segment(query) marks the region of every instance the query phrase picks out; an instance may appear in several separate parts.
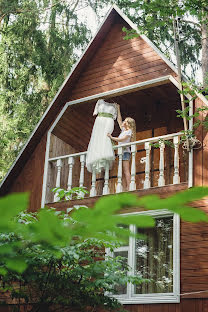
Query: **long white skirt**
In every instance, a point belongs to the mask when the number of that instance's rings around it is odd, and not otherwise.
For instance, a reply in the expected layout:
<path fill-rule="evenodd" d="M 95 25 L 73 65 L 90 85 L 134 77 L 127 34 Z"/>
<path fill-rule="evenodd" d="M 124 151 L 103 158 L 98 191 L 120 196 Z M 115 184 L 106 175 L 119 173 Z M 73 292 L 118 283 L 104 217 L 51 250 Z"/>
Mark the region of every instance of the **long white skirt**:
<path fill-rule="evenodd" d="M 97 116 L 94 124 L 92 132 L 90 141 L 88 147 L 86 161 L 86 166 L 88 171 L 91 172 L 94 170 L 97 172 L 101 172 L 101 170 L 105 169 L 108 164 L 109 164 L 109 168 L 111 169 L 115 157 L 111 140 L 107 135 L 108 133 L 112 134 L 114 127 L 114 122 L 113 118 L 107 117 Z"/>

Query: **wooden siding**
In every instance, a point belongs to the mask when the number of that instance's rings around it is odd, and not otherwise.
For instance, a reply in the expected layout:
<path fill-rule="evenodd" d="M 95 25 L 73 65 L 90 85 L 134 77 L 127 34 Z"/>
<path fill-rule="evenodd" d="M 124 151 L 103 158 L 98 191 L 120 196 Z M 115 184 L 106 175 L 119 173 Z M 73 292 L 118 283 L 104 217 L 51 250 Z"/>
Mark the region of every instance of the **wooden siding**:
<path fill-rule="evenodd" d="M 170 68 L 160 57 L 151 46 L 150 46 L 140 37 L 129 40 L 124 40 L 124 33 L 122 30 L 123 27 L 130 28 L 121 18 L 117 18 L 117 20 L 105 37 L 97 51 L 92 57 L 88 65 L 86 65 L 85 69 L 81 74 L 71 95 L 69 100 L 80 98 L 91 95 L 123 87 L 125 86 L 171 74 L 175 76 L 175 74 Z"/>
<path fill-rule="evenodd" d="M 55 136 L 56 135 L 51 134 L 50 146 L 49 153 L 49 158 L 56 157 L 64 155 L 72 154 L 77 152 L 77 150 L 71 146 L 72 145 L 67 144 Z M 51 191 L 52 188 L 56 186 L 56 179 L 57 171 L 56 162 L 50 162 L 48 168 L 48 173 L 46 189 L 46 203 L 52 201 L 53 201 L 54 195 Z M 61 186 L 65 189 L 67 189 L 67 184 L 69 167 L 68 164 L 68 159 L 64 159 L 63 161 L 62 159 L 62 168 L 61 173 L 62 171 L 61 180 Z M 74 167 L 73 183 L 77 183 L 77 179 L 79 174 L 79 165 L 78 161 L 76 161 Z"/>
<path fill-rule="evenodd" d="M 192 223 L 182 222 L 181 225 L 181 293 L 185 293 L 194 292 L 208 290 L 208 228 L 208 224 L 203 222 L 204 223 Z M 193 204 L 196 207 L 208 213 L 208 197 Z M 191 295 L 187 295 L 187 297 L 204 297 L 208 298 L 208 292 L 206 293 L 200 293 Z"/>
<path fill-rule="evenodd" d="M 195 133 L 197 138 L 202 144 L 202 148 L 194 150 L 194 185 L 197 186 L 208 186 L 208 134 L 206 128 L 201 125 L 196 129 Z M 195 109 L 204 107 L 205 105 L 202 101 L 201 99 L 197 98 L 195 101 Z M 198 118 L 201 122 L 204 121 L 207 116 L 207 112 L 206 110 L 203 112 L 199 112 L 199 116 Z"/>
<path fill-rule="evenodd" d="M 125 309 L 130 312 L 207 312 L 208 310 L 208 299 L 183 299 L 180 304 L 176 304 L 172 303 L 168 304 L 154 304 L 148 305 L 150 304 L 140 305 L 131 305 L 125 306 Z"/>
<path fill-rule="evenodd" d="M 180 183 L 182 184 L 174 185 L 170 185 L 162 187 L 157 187 L 149 189 L 145 189 L 133 191 L 129 192 L 132 194 L 135 194 L 139 196 L 139 197 L 152 194 L 156 194 L 160 196 L 161 198 L 165 198 L 176 193 L 177 192 L 185 190 L 188 188 L 187 183 Z M 75 205 L 85 205 L 91 208 L 93 207 L 97 200 L 101 198 L 101 196 L 96 196 L 94 197 L 93 197 L 81 199 L 69 201 L 64 201 L 60 202 L 52 203 L 49 204 L 50 207 L 55 207 L 57 210 L 66 211 L 67 208 L 72 207 Z M 127 208 L 123 210 L 122 209 L 122 213 L 129 213 L 134 212 L 139 210 L 138 208 L 134 208 L 130 207 L 132 208 Z"/>
<path fill-rule="evenodd" d="M 182 299 L 180 303 L 178 304 L 171 303 L 155 304 L 151 304 L 131 305 L 124 305 L 125 310 L 131 312 L 208 312 L 208 299 Z M 10 304 L 12 305 L 1 305 L 1 307 L 0 311 L 3 312 L 13 312 L 15 307 L 15 305 Z M 70 309 L 64 308 L 65 312 L 84 312 L 82 311 L 73 309 L 69 308 Z M 22 305 L 20 305 L 20 312 L 25 312 L 26 310 L 26 306 Z M 55 307 L 54 311 L 61 312 L 63 311 L 63 309 L 57 308 L 59 307 Z M 97 309 L 96 312 L 108 312 L 105 310 L 101 309 Z M 27 309 L 32 309 L 32 305 L 28 306 L 27 304 Z M 45 308 L 44 306 L 43 309 Z"/>
<path fill-rule="evenodd" d="M 44 135 L 34 151 L 30 156 L 29 159 L 23 168 L 19 172 L 18 177 L 14 180 L 13 184 L 10 189 L 10 193 L 15 192 L 30 192 L 30 202 L 28 207 L 30 211 L 35 211 L 40 208 L 41 204 L 42 190 L 43 177 L 44 169 L 45 157 L 46 139 L 46 135 Z"/>

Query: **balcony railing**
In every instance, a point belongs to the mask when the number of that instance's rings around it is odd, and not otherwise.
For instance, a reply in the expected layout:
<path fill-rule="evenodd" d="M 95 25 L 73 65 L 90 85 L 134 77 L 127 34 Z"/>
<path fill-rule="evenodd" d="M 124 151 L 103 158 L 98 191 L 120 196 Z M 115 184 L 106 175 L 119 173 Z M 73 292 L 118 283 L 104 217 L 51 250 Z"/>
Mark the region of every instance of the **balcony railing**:
<path fill-rule="evenodd" d="M 115 151 L 117 151 L 118 158 L 116 172 L 116 184 L 113 192 L 111 192 L 109 185 L 110 175 L 109 167 L 106 167 L 103 177 L 98 179 L 95 171 L 91 174 L 86 171 L 85 164 L 86 156 L 87 152 L 78 153 L 51 158 L 49 160 L 49 166 L 54 167 L 53 174 L 53 182 L 54 184 L 49 187 L 63 187 L 62 183 L 63 163 L 64 165 L 64 171 L 66 183 L 65 181 L 65 187 L 69 190 L 76 186 L 83 187 L 85 186 L 85 177 L 87 174 L 88 185 L 90 197 L 98 195 L 96 187 L 96 181 L 101 180 L 103 181 L 101 193 L 99 195 L 106 195 L 111 193 L 119 193 L 123 191 L 122 184 L 122 160 L 123 148 L 129 146 L 131 150 L 131 179 L 129 191 L 133 191 L 140 188 L 141 190 L 141 183 L 144 184 L 142 188 L 147 189 L 151 187 L 152 159 L 151 152 L 157 148 L 159 152 L 156 185 L 161 187 L 170 184 L 180 184 L 180 156 L 181 152 L 179 152 L 180 138 L 183 133 L 174 133 L 171 134 L 160 136 L 119 145 L 114 146 Z M 139 166 L 143 166 L 143 179 L 140 183 L 140 187 L 138 187 L 136 179 L 136 171 L 137 161 L 140 162 Z M 169 177 L 166 182 L 165 171 L 167 168 L 167 162 L 169 168 L 172 168 Z M 171 149 L 171 157 L 165 157 L 165 150 L 168 141 L 168 149 Z M 138 148 L 143 151 L 144 157 L 137 158 L 136 156 Z M 76 185 L 72 182 L 75 180 L 73 175 L 76 166 Z M 53 200 L 55 203 L 58 199 L 55 193 Z M 79 174 L 77 171 L 78 168 Z"/>

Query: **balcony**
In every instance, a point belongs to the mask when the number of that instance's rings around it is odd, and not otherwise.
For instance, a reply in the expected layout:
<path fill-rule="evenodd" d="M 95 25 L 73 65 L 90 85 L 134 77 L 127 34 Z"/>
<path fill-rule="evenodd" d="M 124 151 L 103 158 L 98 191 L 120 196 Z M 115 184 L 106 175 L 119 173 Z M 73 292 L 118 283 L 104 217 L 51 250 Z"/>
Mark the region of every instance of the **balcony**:
<path fill-rule="evenodd" d="M 51 188 L 56 187 L 60 187 L 69 190 L 77 186 L 86 188 L 90 193 L 86 197 L 92 197 L 110 194 L 119 193 L 123 191 L 122 182 L 122 153 L 124 147 L 130 146 L 131 152 L 131 181 L 129 191 L 132 191 L 145 189 L 145 190 L 157 187 L 163 187 L 169 185 L 176 185 L 188 181 L 188 160 L 187 153 L 183 151 L 180 140 L 183 133 L 179 132 L 140 140 L 126 144 L 118 145 L 114 146 L 116 158 L 112 171 L 106 168 L 104 172 L 97 174 L 94 171 L 92 174 L 87 171 L 85 165 L 85 161 L 87 152 L 74 153 L 51 158 L 48 161 L 47 187 L 46 192 L 46 203 L 54 203 L 58 201 L 57 194 L 51 193 Z"/>

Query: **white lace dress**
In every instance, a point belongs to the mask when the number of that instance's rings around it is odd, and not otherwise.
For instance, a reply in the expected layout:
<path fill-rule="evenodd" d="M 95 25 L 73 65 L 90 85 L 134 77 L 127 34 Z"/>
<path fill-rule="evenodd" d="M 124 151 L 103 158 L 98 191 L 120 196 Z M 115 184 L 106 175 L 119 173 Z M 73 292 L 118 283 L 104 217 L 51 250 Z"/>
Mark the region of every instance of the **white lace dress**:
<path fill-rule="evenodd" d="M 107 164 L 109 164 L 109 168 L 111 168 L 115 157 L 112 145 L 111 140 L 107 135 L 108 133 L 112 134 L 114 127 L 114 121 L 117 117 L 117 108 L 115 104 L 106 102 L 105 100 L 101 99 L 97 101 L 93 115 L 98 115 L 95 120 L 92 132 L 90 141 L 88 147 L 86 161 L 86 165 L 88 172 L 92 172 L 94 169 L 97 173 L 106 168 Z"/>

